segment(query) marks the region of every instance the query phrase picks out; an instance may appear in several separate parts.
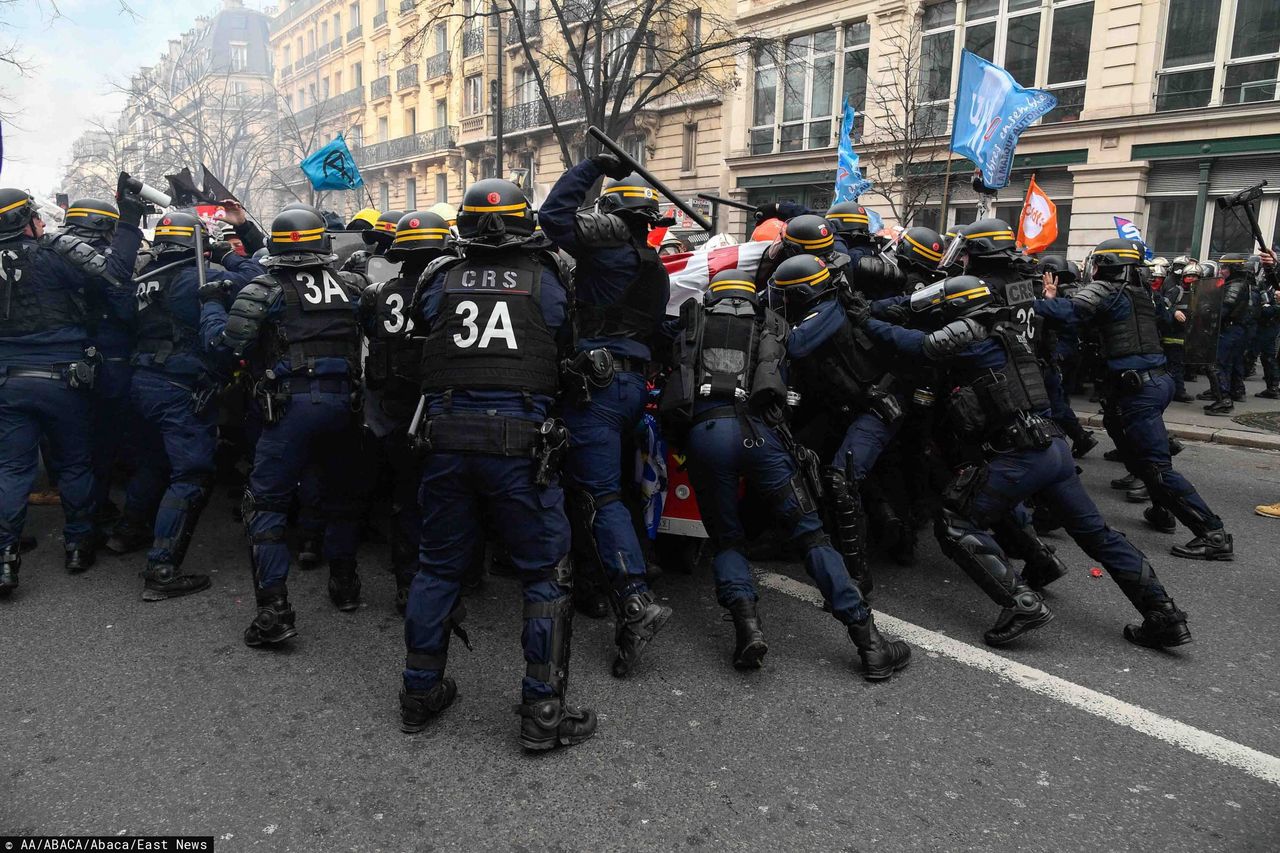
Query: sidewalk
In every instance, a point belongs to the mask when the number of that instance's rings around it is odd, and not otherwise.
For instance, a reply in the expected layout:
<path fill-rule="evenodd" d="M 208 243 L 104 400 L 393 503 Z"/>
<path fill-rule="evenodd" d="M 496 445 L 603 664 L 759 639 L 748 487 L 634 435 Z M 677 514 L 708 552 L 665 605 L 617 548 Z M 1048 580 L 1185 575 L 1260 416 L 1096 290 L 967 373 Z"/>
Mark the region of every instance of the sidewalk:
<path fill-rule="evenodd" d="M 1259 399 L 1252 395 L 1265 388 L 1260 375 L 1246 381 L 1248 397 L 1244 402 L 1237 402 L 1231 416 L 1214 416 L 1203 413 L 1204 402 L 1184 403 L 1173 402 L 1165 412 L 1164 418 L 1168 432 L 1179 438 L 1237 446 L 1273 450 L 1280 450 L 1280 432 L 1260 428 L 1235 420 L 1244 415 L 1277 414 L 1276 424 L 1280 425 L 1280 400 Z M 1102 429 L 1102 415 L 1098 403 L 1089 403 L 1086 395 L 1075 395 L 1071 401 L 1082 423 L 1096 429 Z M 1194 396 L 1207 388 L 1207 381 L 1202 377 L 1187 383 L 1188 393 Z"/>

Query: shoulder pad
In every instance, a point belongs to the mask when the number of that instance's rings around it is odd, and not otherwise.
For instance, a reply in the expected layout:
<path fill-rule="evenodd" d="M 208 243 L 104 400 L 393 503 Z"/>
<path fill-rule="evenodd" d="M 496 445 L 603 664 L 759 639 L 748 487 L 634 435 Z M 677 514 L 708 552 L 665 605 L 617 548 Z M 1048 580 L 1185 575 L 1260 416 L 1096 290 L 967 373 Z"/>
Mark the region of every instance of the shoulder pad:
<path fill-rule="evenodd" d="M 603 213 L 596 211 L 582 211 L 575 216 L 574 226 L 576 239 L 585 246 L 597 248 L 625 246 L 631 242 L 630 230 L 622 219 L 616 215 Z"/>
<path fill-rule="evenodd" d="M 1091 282 L 1086 285 L 1077 289 L 1074 294 L 1070 297 L 1077 306 L 1084 308 L 1087 313 L 1093 313 L 1107 300 L 1113 297 L 1116 292 L 1110 284 L 1102 282 Z"/>
<path fill-rule="evenodd" d="M 223 334 L 224 341 L 237 357 L 244 355 L 247 350 L 259 337 L 271 305 L 282 289 L 273 276 L 257 277 L 239 291 L 230 309 Z"/>
<path fill-rule="evenodd" d="M 420 280 L 424 285 L 428 285 L 436 276 L 454 265 L 461 262 L 461 258 L 457 256 L 447 255 L 443 255 L 432 260 L 427 266 L 422 274 Z"/>
<path fill-rule="evenodd" d="M 556 252 L 553 248 L 536 251 L 536 256 L 545 267 L 549 267 L 555 272 L 562 284 L 566 286 L 572 281 L 573 270 L 560 253 Z"/>
<path fill-rule="evenodd" d="M 41 245 L 51 249 L 75 266 L 95 276 L 102 276 L 106 271 L 107 259 L 86 241 L 69 234 L 59 234 L 55 235 L 47 235 L 40 240 Z"/>
<path fill-rule="evenodd" d="M 965 348 L 986 338 L 988 334 L 986 328 L 972 318 L 961 318 L 927 335 L 922 345 L 925 356 L 933 360 L 944 359 L 956 354 Z"/>
<path fill-rule="evenodd" d="M 764 327 L 766 333 L 777 336 L 785 339 L 789 332 L 788 324 L 784 317 L 766 306 L 762 311 Z"/>

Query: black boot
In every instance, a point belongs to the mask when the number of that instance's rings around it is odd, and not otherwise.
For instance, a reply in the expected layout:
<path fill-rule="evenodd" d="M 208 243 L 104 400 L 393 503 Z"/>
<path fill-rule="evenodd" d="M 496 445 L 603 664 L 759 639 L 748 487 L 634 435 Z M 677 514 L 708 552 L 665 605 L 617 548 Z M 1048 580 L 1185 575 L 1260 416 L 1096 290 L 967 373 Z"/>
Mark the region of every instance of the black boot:
<path fill-rule="evenodd" d="M 441 677 L 440 681 L 429 691 L 410 691 L 402 689 L 400 693 L 401 728 L 404 733 L 417 733 L 426 728 L 430 720 L 452 705 L 457 696 L 456 682 L 448 677 Z"/>
<path fill-rule="evenodd" d="M 1169 534 L 1176 532 L 1176 518 L 1164 507 L 1157 505 L 1152 505 L 1143 511 L 1144 520 L 1147 526 L 1158 532 Z"/>
<path fill-rule="evenodd" d="M 95 528 L 101 530 L 115 525 L 121 519 L 121 512 L 119 508 L 115 503 L 108 499 L 99 507 L 95 514 L 94 520 Z"/>
<path fill-rule="evenodd" d="M 593 736 L 598 725 L 595 711 L 587 708 L 577 708 L 567 705 L 559 697 L 523 702 L 514 709 L 521 718 L 520 741 L 523 748 L 532 751 L 550 750 L 559 745 L 570 746 L 583 742 Z"/>
<path fill-rule="evenodd" d="M 736 640 L 733 661 L 734 667 L 740 669 L 760 669 L 762 660 L 768 650 L 761 627 L 757 611 L 757 602 L 751 599 L 741 598 L 730 603 L 727 608 L 733 622 L 736 634 Z"/>
<path fill-rule="evenodd" d="M 1233 537 L 1220 528 L 1196 537 L 1184 545 L 1172 547 L 1171 552 L 1174 556 L 1189 559 L 1212 561 L 1230 561 L 1234 559 L 1233 544 Z"/>
<path fill-rule="evenodd" d="M 307 535 L 299 544 L 297 556 L 297 563 L 300 570 L 308 571 L 319 568 L 322 561 L 322 540 L 319 536 Z"/>
<path fill-rule="evenodd" d="M 149 564 L 143 573 L 144 583 L 142 601 L 158 601 L 192 594 L 208 588 L 212 582 L 207 575 L 197 574 L 182 574 L 178 566 L 165 563 Z"/>
<path fill-rule="evenodd" d="M 1119 462 L 1123 461 L 1123 455 L 1119 449 L 1114 448 L 1104 452 L 1103 456 L 1104 460 L 1111 462 Z"/>
<path fill-rule="evenodd" d="M 96 552 L 92 543 L 88 542 L 65 551 L 65 560 L 64 564 L 67 572 L 73 574 L 78 574 L 84 572 L 96 562 Z"/>
<path fill-rule="evenodd" d="M 15 545 L 10 545 L 0 551 L 0 599 L 8 598 L 18 586 L 21 561 L 19 548 Z"/>
<path fill-rule="evenodd" d="M 339 611 L 348 612 L 358 609 L 360 601 L 361 583 L 357 570 L 356 559 L 332 559 L 330 563 L 330 575 L 328 585 L 328 595 Z"/>
<path fill-rule="evenodd" d="M 1190 403 L 1194 402 L 1194 398 L 1184 390 L 1176 392 L 1173 398 L 1173 402 L 1184 403 Z"/>
<path fill-rule="evenodd" d="M 1190 643 L 1192 639 L 1186 623 L 1186 614 L 1178 609 L 1170 599 L 1152 606 L 1143 613 L 1144 620 L 1141 624 L 1128 624 L 1124 629 L 1124 638 L 1138 645 L 1150 648 L 1168 648 Z"/>
<path fill-rule="evenodd" d="M 1056 555 L 1056 551 L 1051 545 L 1041 542 L 1041 548 L 1026 553 L 1024 560 L 1023 578 L 1032 589 L 1038 591 L 1069 573 L 1068 569 L 1061 559 Z"/>
<path fill-rule="evenodd" d="M 573 578 L 571 564 L 568 557 L 552 569 L 552 578 L 562 591 L 562 595 L 549 601 L 525 601 L 522 613 L 526 628 L 525 637 L 538 633 L 533 628 L 534 621 L 550 622 L 545 659 L 540 660 L 526 647 L 525 683 L 541 682 L 552 695 L 524 696 L 522 703 L 513 709 L 521 717 L 520 742 L 526 750 L 537 751 L 549 750 L 559 745 L 570 746 L 586 740 L 596 732 L 597 720 L 593 710 L 566 705 L 573 612 L 572 594 Z M 644 596 L 632 595 L 623 602 L 624 614 L 634 613 L 633 599 Z"/>
<path fill-rule="evenodd" d="M 1225 416 L 1234 412 L 1234 404 L 1228 397 L 1224 399 L 1204 407 L 1205 414 L 1219 416 Z"/>
<path fill-rule="evenodd" d="M 618 651 L 612 667 L 614 677 L 622 678 L 633 672 L 647 646 L 670 619 L 673 612 L 671 608 L 656 603 L 651 592 L 634 593 L 623 599 L 615 639 Z"/>
<path fill-rule="evenodd" d="M 1280 387 L 1273 385 L 1268 385 L 1265 390 L 1256 393 L 1254 396 L 1258 398 L 1271 399 L 1280 399 Z"/>
<path fill-rule="evenodd" d="M 107 550 L 116 555 L 123 555 L 140 550 L 150 545 L 153 540 L 153 529 L 151 525 L 142 520 L 125 515 L 115 526 L 106 541 L 105 546 Z"/>
<path fill-rule="evenodd" d="M 1110 485 L 1112 489 L 1127 491 L 1137 488 L 1143 485 L 1141 480 L 1135 474 L 1128 474 L 1125 476 L 1111 481 Z"/>
<path fill-rule="evenodd" d="M 397 569 L 395 573 L 396 592 L 395 601 L 395 607 L 398 613 L 402 616 L 405 614 L 409 597 L 409 593 L 414 573 L 404 570 Z"/>
<path fill-rule="evenodd" d="M 879 632 L 875 624 L 873 615 L 869 612 L 867 618 L 859 623 L 850 623 L 847 627 L 850 638 L 858 650 L 863 666 L 863 676 L 866 681 L 877 681 L 889 679 L 894 673 L 906 667 L 910 663 L 911 649 L 905 642 L 897 640 L 887 640 Z"/>
<path fill-rule="evenodd" d="M 1072 447 L 1072 456 L 1077 459 L 1082 458 L 1098 446 L 1099 442 L 1093 435 L 1092 431 L 1081 429 L 1079 435 L 1073 440 Z"/>
<path fill-rule="evenodd" d="M 1174 457 L 1181 453 L 1186 448 L 1183 442 L 1175 436 L 1170 435 L 1168 438 L 1168 445 L 1170 456 Z"/>
<path fill-rule="evenodd" d="M 1053 615 L 1038 594 L 1024 584 L 1016 587 L 1012 592 L 1014 602 L 1013 606 L 1003 609 L 994 626 L 984 634 L 984 640 L 988 645 L 997 647 L 1005 645 L 1024 633 L 1044 626 L 1053 619 Z"/>
<path fill-rule="evenodd" d="M 1147 503 L 1151 501 L 1147 486 L 1143 485 L 1131 490 L 1127 491 L 1125 495 L 1126 501 L 1133 503 Z"/>
<path fill-rule="evenodd" d="M 260 589 L 256 595 L 258 611 L 254 619 L 245 631 L 243 637 L 245 644 L 251 647 L 278 644 L 296 636 L 295 612 L 288 602 L 286 589 L 283 584 L 264 591 Z"/>
<path fill-rule="evenodd" d="M 1215 391 L 1212 386 L 1210 388 L 1195 395 L 1195 399 L 1199 401 L 1216 401 L 1221 397 L 1220 393 Z"/>

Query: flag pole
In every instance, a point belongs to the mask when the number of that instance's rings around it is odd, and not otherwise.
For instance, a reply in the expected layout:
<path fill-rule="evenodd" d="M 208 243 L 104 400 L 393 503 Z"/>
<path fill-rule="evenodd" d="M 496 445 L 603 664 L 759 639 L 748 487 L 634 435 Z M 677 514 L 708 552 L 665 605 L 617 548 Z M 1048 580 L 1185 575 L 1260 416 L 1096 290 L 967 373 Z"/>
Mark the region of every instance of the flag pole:
<path fill-rule="evenodd" d="M 951 170 L 952 164 L 951 151 L 949 146 L 945 149 L 947 160 L 940 210 L 939 232 L 944 235 L 947 229 L 946 224 L 949 201 L 949 187 L 951 176 Z"/>
<path fill-rule="evenodd" d="M 1035 186 L 1035 181 L 1036 173 L 1033 172 L 1029 182 L 1027 192 L 1024 198 L 1024 202 L 1019 214 L 1019 218 L 1017 234 L 1018 238 L 1017 244 L 1019 249 L 1025 250 L 1025 245 L 1022 244 L 1023 228 L 1023 223 L 1025 220 L 1027 209 L 1032 190 Z"/>

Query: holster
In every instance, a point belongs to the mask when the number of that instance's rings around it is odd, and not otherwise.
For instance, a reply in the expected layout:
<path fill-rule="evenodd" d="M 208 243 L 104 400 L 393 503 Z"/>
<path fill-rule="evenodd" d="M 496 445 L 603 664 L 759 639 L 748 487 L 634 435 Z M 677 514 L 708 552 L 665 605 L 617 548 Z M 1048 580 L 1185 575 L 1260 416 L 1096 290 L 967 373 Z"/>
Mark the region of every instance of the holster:
<path fill-rule="evenodd" d="M 593 389 L 598 390 L 608 387 L 612 382 L 616 373 L 616 367 L 612 353 L 606 349 L 582 350 L 572 357 L 561 361 L 561 381 L 565 394 L 569 401 L 578 405 L 584 405 L 590 401 Z"/>
<path fill-rule="evenodd" d="M 267 425 L 273 425 L 279 422 L 288 406 L 290 396 L 280 391 L 278 378 L 273 370 L 267 370 L 263 378 L 254 383 L 253 395 L 261 410 L 263 423 Z"/>

